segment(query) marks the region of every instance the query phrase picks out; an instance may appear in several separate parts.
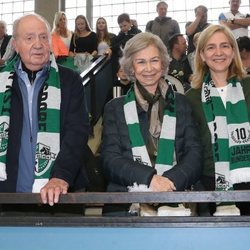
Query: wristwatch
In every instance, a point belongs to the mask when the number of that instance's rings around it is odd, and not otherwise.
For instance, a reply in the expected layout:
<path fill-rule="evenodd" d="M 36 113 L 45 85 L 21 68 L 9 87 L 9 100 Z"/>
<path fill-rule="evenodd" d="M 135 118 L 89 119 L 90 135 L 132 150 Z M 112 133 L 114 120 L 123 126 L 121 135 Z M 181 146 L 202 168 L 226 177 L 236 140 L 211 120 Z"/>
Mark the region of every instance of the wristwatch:
<path fill-rule="evenodd" d="M 234 18 L 230 18 L 226 21 L 229 23 L 234 24 L 235 19 Z"/>

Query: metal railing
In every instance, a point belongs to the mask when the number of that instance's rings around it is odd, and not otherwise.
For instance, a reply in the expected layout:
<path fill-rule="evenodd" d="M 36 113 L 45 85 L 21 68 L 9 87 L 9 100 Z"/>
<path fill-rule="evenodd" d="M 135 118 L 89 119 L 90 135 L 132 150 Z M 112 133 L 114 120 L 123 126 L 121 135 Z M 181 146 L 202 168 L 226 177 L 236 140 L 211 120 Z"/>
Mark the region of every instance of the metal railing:
<path fill-rule="evenodd" d="M 19 216 L 10 214 L 6 216 L 0 216 L 0 226 L 60 226 L 67 227 L 71 226 L 84 227 L 250 227 L 250 216 L 224 216 L 212 217 L 186 216 L 170 217 L 164 216 L 158 217 L 154 216 L 150 217 L 141 217 L 137 216 L 119 217 L 91 216 L 77 215 L 72 216 L 68 215 L 52 216 L 41 215 L 33 216 Z M 97 207 L 105 204 L 140 203 L 171 203 L 182 202 L 186 203 L 227 202 L 239 202 L 250 201 L 250 191 L 237 191 L 219 192 L 213 191 L 195 192 L 192 191 L 188 192 L 165 192 L 119 193 L 96 193 L 92 192 L 72 193 L 67 194 L 60 197 L 59 205 L 68 204 L 74 205 L 79 204 L 83 204 L 87 206 Z M 39 194 L 11 193 L 0 193 L 0 204 L 24 204 L 29 205 L 41 203 Z"/>

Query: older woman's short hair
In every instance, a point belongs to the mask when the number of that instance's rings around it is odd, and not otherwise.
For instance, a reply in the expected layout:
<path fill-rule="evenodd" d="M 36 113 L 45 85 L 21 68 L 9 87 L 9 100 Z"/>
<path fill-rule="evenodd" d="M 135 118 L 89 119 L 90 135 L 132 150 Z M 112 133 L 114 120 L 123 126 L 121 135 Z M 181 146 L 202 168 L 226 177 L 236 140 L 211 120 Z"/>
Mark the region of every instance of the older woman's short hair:
<path fill-rule="evenodd" d="M 133 61 L 134 55 L 138 52 L 146 48 L 151 45 L 155 46 L 159 51 L 160 58 L 162 63 L 162 67 L 164 74 L 162 75 L 166 75 L 168 71 L 169 61 L 169 56 L 166 47 L 162 41 L 158 36 L 148 32 L 142 32 L 136 35 L 127 42 L 123 50 L 123 55 L 121 59 L 120 60 L 120 64 L 129 79 L 130 80 L 134 82 L 136 81 L 135 76 L 134 78 Z"/>

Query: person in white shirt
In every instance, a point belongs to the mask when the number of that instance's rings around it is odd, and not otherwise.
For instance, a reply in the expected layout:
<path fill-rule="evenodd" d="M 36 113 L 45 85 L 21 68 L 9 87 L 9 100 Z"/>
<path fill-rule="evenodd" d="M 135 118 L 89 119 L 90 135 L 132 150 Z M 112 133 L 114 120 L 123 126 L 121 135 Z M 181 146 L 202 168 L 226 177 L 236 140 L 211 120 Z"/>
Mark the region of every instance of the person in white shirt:
<path fill-rule="evenodd" d="M 230 11 L 225 13 L 221 13 L 219 16 L 219 23 L 226 26 L 232 30 L 233 34 L 236 39 L 239 37 L 246 36 L 248 36 L 248 26 L 250 26 L 250 15 L 248 14 L 243 14 L 239 12 L 239 8 L 241 3 L 241 0 L 231 0 L 229 1 L 230 7 Z"/>

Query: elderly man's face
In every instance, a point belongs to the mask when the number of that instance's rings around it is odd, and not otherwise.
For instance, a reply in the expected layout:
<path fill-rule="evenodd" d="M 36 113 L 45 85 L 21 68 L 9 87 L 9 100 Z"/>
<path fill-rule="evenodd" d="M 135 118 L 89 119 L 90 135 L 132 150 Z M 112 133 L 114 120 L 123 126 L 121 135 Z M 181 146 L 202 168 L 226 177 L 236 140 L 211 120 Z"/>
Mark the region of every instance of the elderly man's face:
<path fill-rule="evenodd" d="M 50 35 L 47 28 L 45 23 L 37 17 L 33 16 L 28 16 L 23 18 L 20 22 L 18 26 L 17 35 L 14 40 L 13 44 L 17 52 L 20 56 L 22 60 L 26 67 L 32 71 L 36 71 L 39 70 L 49 61 L 50 49 L 49 37 Z"/>

